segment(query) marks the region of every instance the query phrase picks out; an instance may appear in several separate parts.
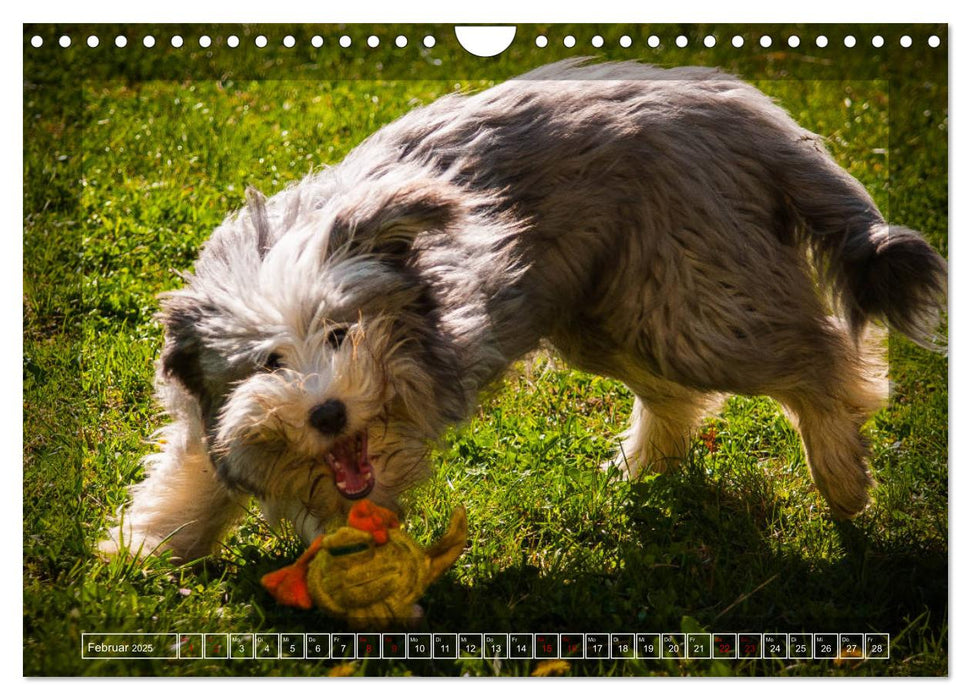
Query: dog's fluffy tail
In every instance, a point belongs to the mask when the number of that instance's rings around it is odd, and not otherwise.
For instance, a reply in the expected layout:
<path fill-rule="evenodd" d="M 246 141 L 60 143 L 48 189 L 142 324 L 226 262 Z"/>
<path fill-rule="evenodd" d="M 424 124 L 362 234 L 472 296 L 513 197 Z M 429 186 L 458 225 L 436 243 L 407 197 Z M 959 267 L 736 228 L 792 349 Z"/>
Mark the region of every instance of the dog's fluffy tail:
<path fill-rule="evenodd" d="M 938 335 L 942 312 L 946 306 L 947 263 L 917 232 L 904 227 L 888 225 L 863 186 L 834 162 L 820 144 L 802 142 L 798 155 L 791 153 L 779 180 L 785 190 L 784 196 L 802 223 L 802 229 L 823 278 L 831 287 L 854 336 L 860 338 L 868 320 L 881 320 L 923 346 L 940 350 L 944 344 Z"/>

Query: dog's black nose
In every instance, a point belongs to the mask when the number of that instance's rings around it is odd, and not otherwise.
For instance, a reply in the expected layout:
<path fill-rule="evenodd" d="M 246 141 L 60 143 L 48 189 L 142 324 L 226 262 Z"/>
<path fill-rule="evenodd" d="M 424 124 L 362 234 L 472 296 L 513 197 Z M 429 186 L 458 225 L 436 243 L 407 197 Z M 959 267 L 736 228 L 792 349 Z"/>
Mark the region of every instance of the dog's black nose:
<path fill-rule="evenodd" d="M 312 426 L 325 435 L 337 435 L 343 430 L 347 423 L 346 407 L 343 402 L 337 399 L 330 399 L 310 410 L 309 421 Z"/>

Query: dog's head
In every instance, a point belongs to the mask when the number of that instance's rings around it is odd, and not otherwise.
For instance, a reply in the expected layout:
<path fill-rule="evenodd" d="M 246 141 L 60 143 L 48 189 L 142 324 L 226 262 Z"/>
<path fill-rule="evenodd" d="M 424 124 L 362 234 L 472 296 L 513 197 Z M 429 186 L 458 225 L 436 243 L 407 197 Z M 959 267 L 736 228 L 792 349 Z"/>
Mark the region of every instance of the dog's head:
<path fill-rule="evenodd" d="M 307 181 L 267 201 L 253 193 L 246 208 L 219 227 L 205 247 L 184 289 L 164 295 L 162 316 L 166 337 L 159 368 L 162 385 L 176 388 L 188 408 L 201 420 L 213 463 L 226 484 L 270 501 L 297 500 L 321 520 L 349 507 L 349 501 L 367 496 L 393 508 L 397 494 L 424 474 L 429 440 L 436 437 L 447 423 L 462 419 L 475 392 L 466 385 L 454 336 L 456 318 L 444 319 L 443 296 L 443 275 L 460 274 L 461 260 L 436 260 L 434 250 L 456 248 L 438 245 L 468 214 L 461 198 L 437 181 L 417 179 L 404 184 L 380 182 L 337 194 Z"/>

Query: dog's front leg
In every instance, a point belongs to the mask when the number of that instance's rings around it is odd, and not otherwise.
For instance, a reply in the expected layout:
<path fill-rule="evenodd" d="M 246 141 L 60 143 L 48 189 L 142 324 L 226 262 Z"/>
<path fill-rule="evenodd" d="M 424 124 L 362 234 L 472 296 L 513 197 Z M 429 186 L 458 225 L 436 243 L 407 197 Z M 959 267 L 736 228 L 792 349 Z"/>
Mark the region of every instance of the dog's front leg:
<path fill-rule="evenodd" d="M 219 480 L 201 436 L 201 426 L 194 426 L 192 418 L 180 420 L 163 429 L 159 452 L 145 458 L 147 478 L 132 488 L 132 503 L 120 511 L 118 525 L 111 529 L 108 536 L 99 546 L 101 552 L 112 555 L 125 550 L 136 556 L 145 556 L 157 550 L 171 550 L 175 556 L 185 561 L 210 554 L 227 528 L 243 514 L 243 496 L 233 493 Z"/>
<path fill-rule="evenodd" d="M 317 514 L 306 504 L 297 499 L 291 498 L 283 498 L 261 497 L 260 502 L 263 515 L 271 526 L 279 528 L 285 520 L 291 524 L 294 532 L 304 543 L 309 545 L 317 536 L 331 529 L 335 529 L 343 524 L 340 510 L 335 511 L 330 518 L 322 518 Z"/>
<path fill-rule="evenodd" d="M 621 436 L 621 447 L 613 461 L 604 466 L 618 468 L 624 476 L 635 479 L 643 469 L 653 473 L 660 473 L 680 463 L 685 457 L 690 447 L 693 434 L 704 416 L 714 412 L 720 404 L 722 397 L 716 394 L 704 394 L 658 378 L 649 381 L 643 378 L 636 385 L 634 402 L 630 426 Z"/>

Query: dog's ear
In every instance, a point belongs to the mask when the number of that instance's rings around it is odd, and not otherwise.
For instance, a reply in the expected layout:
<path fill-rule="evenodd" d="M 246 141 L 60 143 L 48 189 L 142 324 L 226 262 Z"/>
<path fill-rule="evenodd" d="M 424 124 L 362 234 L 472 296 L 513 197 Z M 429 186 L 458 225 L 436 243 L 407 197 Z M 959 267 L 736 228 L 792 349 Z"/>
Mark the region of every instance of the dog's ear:
<path fill-rule="evenodd" d="M 382 257 L 401 257 L 407 255 L 417 235 L 423 232 L 445 230 L 463 214 L 463 203 L 455 189 L 437 180 L 420 179 L 395 186 L 380 186 L 376 189 L 369 189 L 354 198 L 336 214 L 328 239 L 327 255 L 372 255 Z"/>
<path fill-rule="evenodd" d="M 266 209 L 266 197 L 258 190 L 251 186 L 247 186 L 245 194 L 251 223 L 256 233 L 256 246 L 260 259 L 264 258 L 270 247 L 269 221 Z"/>
<path fill-rule="evenodd" d="M 165 338 L 161 356 L 161 371 L 164 376 L 177 380 L 199 401 L 205 413 L 208 403 L 202 368 L 200 363 L 201 341 L 198 332 L 198 326 L 202 313 L 201 309 L 187 303 L 178 296 L 173 295 L 165 299 L 160 317 L 165 327 Z"/>

